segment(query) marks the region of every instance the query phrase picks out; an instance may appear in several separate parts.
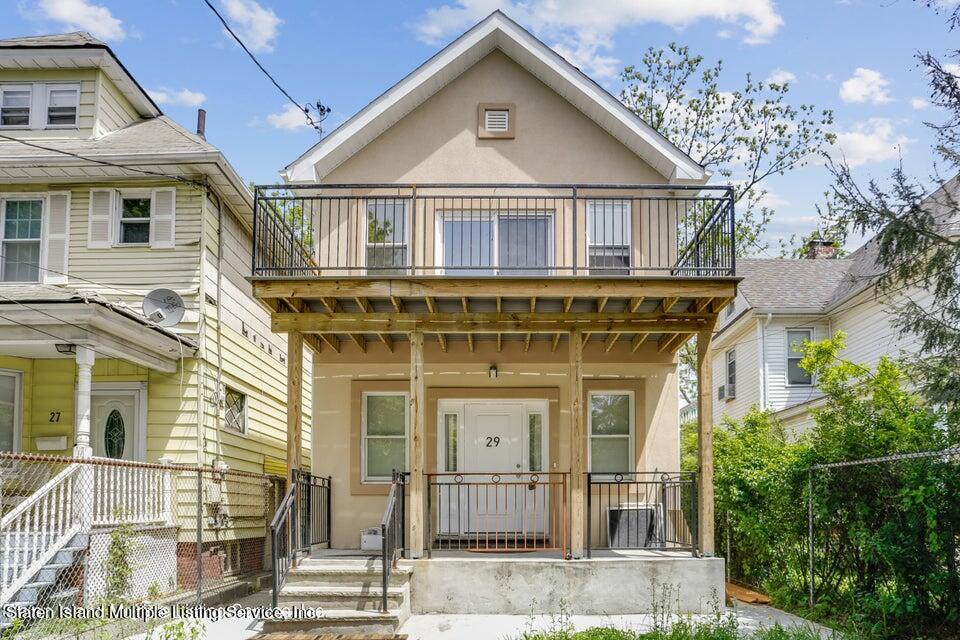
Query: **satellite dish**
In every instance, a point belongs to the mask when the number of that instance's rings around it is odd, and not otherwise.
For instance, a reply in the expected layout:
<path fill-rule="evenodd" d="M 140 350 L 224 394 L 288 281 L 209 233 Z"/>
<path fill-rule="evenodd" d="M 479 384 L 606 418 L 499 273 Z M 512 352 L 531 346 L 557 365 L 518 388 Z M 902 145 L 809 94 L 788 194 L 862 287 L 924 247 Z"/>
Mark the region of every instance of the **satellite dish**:
<path fill-rule="evenodd" d="M 171 327 L 177 325 L 183 318 L 185 311 L 184 301 L 180 295 L 169 289 L 159 288 L 152 291 L 144 298 L 142 307 L 144 316 L 159 326 L 164 327 Z"/>

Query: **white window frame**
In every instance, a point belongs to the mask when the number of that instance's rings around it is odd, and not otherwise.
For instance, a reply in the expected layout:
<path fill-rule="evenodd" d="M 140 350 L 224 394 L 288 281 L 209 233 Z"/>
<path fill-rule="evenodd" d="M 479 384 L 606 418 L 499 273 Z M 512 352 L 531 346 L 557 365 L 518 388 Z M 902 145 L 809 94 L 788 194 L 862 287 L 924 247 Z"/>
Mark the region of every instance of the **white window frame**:
<path fill-rule="evenodd" d="M 629 397 L 628 461 L 634 467 L 623 470 L 624 473 L 636 471 L 635 432 L 635 396 L 633 390 L 619 389 L 611 389 L 607 390 L 592 390 L 587 393 L 587 425 L 588 451 L 587 468 L 589 472 L 594 473 L 599 477 L 612 478 L 616 473 L 593 472 L 592 454 L 593 438 L 623 439 L 624 435 L 594 435 L 592 421 L 592 400 L 594 396 L 611 395 L 625 395 Z"/>
<path fill-rule="evenodd" d="M 590 267 L 590 247 L 620 248 L 621 245 L 595 243 L 591 233 L 591 217 L 596 215 L 595 210 L 598 204 L 602 206 L 607 203 L 626 205 L 626 236 L 627 264 L 624 268 L 631 274 L 634 267 L 633 221 L 633 200 L 621 198 L 596 198 L 586 200 L 586 257 L 586 269 L 596 268 L 599 275 L 615 271 L 613 267 Z"/>
<path fill-rule="evenodd" d="M 725 383 L 729 389 L 732 384 L 735 389 L 736 382 L 736 375 L 737 371 L 736 362 L 736 348 L 730 348 L 725 353 Z M 728 395 L 729 398 L 733 398 L 737 394 Z M 732 377 L 731 374 L 731 363 L 732 365 Z M 731 376 L 733 380 L 731 381 Z"/>
<path fill-rule="evenodd" d="M 46 241 L 47 227 L 46 220 L 49 204 L 48 193 L 28 193 L 6 194 L 0 193 L 0 252 L 4 242 L 8 242 L 5 237 L 7 202 L 12 201 L 41 201 L 41 231 L 38 240 L 40 247 L 38 258 L 38 279 L 34 281 L 13 281 L 7 282 L 3 281 L 2 266 L 2 258 L 0 258 L 0 286 L 7 284 L 35 284 L 45 282 L 46 252 Z M 22 240 L 10 240 L 10 242 L 27 242 Z"/>
<path fill-rule="evenodd" d="M 13 91 L 19 91 L 26 90 L 30 92 L 30 97 L 28 111 L 28 121 L 27 125 L 4 125 L 0 120 L 0 129 L 15 130 L 22 130 L 35 128 L 34 122 L 36 106 L 35 91 L 34 85 L 30 83 L 0 83 L 0 112 L 2 112 L 2 105 L 3 93 L 8 90 Z"/>
<path fill-rule="evenodd" d="M 805 333 L 807 336 L 806 340 L 812 342 L 814 338 L 814 330 L 811 328 L 788 328 L 785 333 L 785 349 L 786 357 L 784 370 L 786 386 L 791 387 L 810 387 L 814 386 L 813 374 L 810 374 L 810 381 L 805 383 L 801 382 L 791 382 L 790 377 L 789 368 L 791 360 L 801 360 L 803 355 L 792 352 L 790 346 L 790 333 Z"/>
<path fill-rule="evenodd" d="M 0 369 L 0 375 L 14 377 L 14 405 L 13 436 L 11 452 L 18 452 L 22 450 L 22 441 L 23 381 L 23 372 L 9 369 Z"/>
<path fill-rule="evenodd" d="M 224 429 L 234 434 L 241 435 L 246 435 L 248 430 L 249 394 L 231 385 L 224 385 L 223 390 L 223 421 Z M 232 392 L 243 396 L 243 407 L 241 417 L 241 428 L 237 429 L 230 425 L 227 419 L 227 393 Z"/>
<path fill-rule="evenodd" d="M 113 243 L 114 247 L 150 247 L 150 241 L 151 229 L 155 213 L 154 208 L 155 204 L 152 190 L 119 190 L 116 197 L 115 204 L 116 209 L 113 214 L 115 221 L 115 235 Z M 145 199 L 149 201 L 150 205 L 150 216 L 146 219 L 132 219 L 126 224 L 133 224 L 144 225 L 148 228 L 147 241 L 142 243 L 122 242 L 123 228 L 124 219 L 123 216 L 123 200 Z"/>
<path fill-rule="evenodd" d="M 405 405 L 409 406 L 409 393 L 404 391 L 363 391 L 361 395 L 361 484 L 388 484 L 392 482 L 392 478 L 388 476 L 369 476 L 367 472 L 368 440 L 371 436 L 367 436 L 367 398 L 371 396 L 403 396 L 406 400 Z M 410 418 L 409 411 L 404 411 L 404 433 L 402 437 L 404 441 L 404 468 L 400 471 L 406 471 L 409 466 L 409 442 Z M 372 438 L 379 439 L 389 438 L 398 439 L 402 436 L 372 436 Z"/>
<path fill-rule="evenodd" d="M 81 87 L 79 83 L 71 83 L 67 82 L 63 83 L 52 82 L 45 85 L 43 94 L 44 98 L 42 113 L 43 129 L 75 129 L 79 128 L 80 111 L 80 101 Z M 74 90 L 76 98 L 74 106 L 75 110 L 75 121 L 71 124 L 49 124 L 50 93 L 55 90 Z"/>
<path fill-rule="evenodd" d="M 523 210 L 518 209 L 501 211 L 464 210 L 458 211 L 438 211 L 435 216 L 435 264 L 440 275 L 446 275 L 448 267 L 451 271 L 464 270 L 468 276 L 472 274 L 481 275 L 501 275 L 499 236 L 500 236 L 500 218 L 522 217 L 542 217 L 548 221 L 545 271 L 548 276 L 554 270 L 556 211 L 547 209 Z M 482 265 L 448 266 L 444 265 L 445 246 L 444 237 L 444 221 L 457 220 L 473 222 L 487 220 L 491 222 L 492 237 L 491 235 L 490 265 Z M 492 274 L 481 273 L 488 267 Z M 504 267 L 510 272 L 515 267 Z"/>
<path fill-rule="evenodd" d="M 361 257 L 363 269 L 388 272 L 392 271 L 407 272 L 407 267 L 388 267 L 372 266 L 368 264 L 368 250 L 371 246 L 375 247 L 379 245 L 369 243 L 369 232 L 367 219 L 368 203 L 384 202 L 403 203 L 404 223 L 404 230 L 402 244 L 381 245 L 393 248 L 402 246 L 407 252 L 407 265 L 413 265 L 413 257 L 410 251 L 411 241 L 411 222 L 412 218 L 409 198 L 371 198 L 362 200 L 362 219 L 363 249 Z"/>

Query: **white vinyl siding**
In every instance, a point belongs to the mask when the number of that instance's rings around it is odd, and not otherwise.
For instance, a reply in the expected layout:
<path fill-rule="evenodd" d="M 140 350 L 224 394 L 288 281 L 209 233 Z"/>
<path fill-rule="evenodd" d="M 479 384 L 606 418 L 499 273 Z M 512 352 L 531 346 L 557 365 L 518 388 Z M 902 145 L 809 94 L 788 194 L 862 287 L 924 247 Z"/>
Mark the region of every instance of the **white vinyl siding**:
<path fill-rule="evenodd" d="M 723 341 L 716 341 L 713 362 L 713 398 L 714 422 L 719 423 L 725 416 L 738 420 L 754 405 L 759 405 L 761 401 L 760 384 L 760 342 L 758 329 L 759 323 L 754 320 L 746 324 L 731 335 L 723 334 Z M 726 352 L 731 349 L 736 350 L 736 397 L 732 399 L 717 400 L 719 387 L 727 384 L 727 371 Z"/>
<path fill-rule="evenodd" d="M 813 340 L 821 340 L 829 337 L 830 323 L 823 317 L 775 317 L 765 329 L 766 360 L 767 373 L 766 378 L 767 409 L 777 411 L 818 398 L 821 394 L 815 386 L 807 385 L 792 385 L 788 383 L 787 368 L 787 332 L 796 329 L 812 329 Z"/>

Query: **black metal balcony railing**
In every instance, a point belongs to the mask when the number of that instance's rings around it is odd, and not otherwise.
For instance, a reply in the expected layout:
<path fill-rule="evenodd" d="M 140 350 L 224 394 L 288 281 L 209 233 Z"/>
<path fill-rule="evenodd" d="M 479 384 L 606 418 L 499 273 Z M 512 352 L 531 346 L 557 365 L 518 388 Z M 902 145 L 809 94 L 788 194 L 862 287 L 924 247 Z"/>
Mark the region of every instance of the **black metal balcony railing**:
<path fill-rule="evenodd" d="M 255 188 L 253 275 L 259 277 L 387 276 L 392 277 L 431 275 L 462 276 L 627 276 L 662 275 L 708 277 L 729 276 L 735 273 L 734 197 L 731 187 L 688 187 L 673 185 L 535 185 L 479 184 L 411 185 L 367 184 L 329 185 L 265 185 Z"/>

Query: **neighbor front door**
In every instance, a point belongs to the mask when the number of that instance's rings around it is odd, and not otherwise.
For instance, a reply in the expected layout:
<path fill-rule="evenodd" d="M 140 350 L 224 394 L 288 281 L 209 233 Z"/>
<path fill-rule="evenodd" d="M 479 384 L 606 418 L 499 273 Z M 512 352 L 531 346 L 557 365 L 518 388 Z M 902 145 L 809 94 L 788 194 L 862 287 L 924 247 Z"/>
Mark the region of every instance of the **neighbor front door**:
<path fill-rule="evenodd" d="M 118 459 L 136 460 L 139 455 L 140 426 L 138 422 L 140 413 L 140 392 L 136 390 L 111 390 L 109 391 L 94 391 L 91 398 L 91 437 L 95 456 Z"/>

